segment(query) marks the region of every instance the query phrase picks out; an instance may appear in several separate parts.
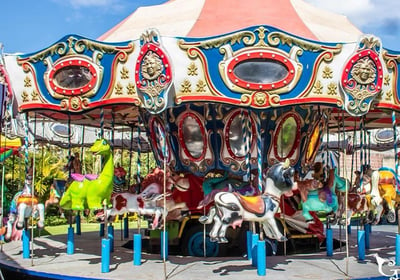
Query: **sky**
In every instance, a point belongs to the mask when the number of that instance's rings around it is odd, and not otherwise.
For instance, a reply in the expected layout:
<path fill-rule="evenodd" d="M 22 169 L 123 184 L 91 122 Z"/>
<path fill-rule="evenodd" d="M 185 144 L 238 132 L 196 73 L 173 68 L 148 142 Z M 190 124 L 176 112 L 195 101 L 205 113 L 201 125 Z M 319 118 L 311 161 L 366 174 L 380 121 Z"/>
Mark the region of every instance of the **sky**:
<path fill-rule="evenodd" d="M 99 37 L 128 16 L 139 7 L 164 3 L 167 0 L 3 0 L 1 5 L 0 38 L 4 53 L 30 53 L 46 48 L 66 35 L 75 34 L 94 39 Z M 381 38 L 384 48 L 400 51 L 400 0 L 303 0 L 319 7 L 348 16 L 346 17 L 365 34 L 373 34 Z M 235 2 L 244 0 L 231 0 Z"/>

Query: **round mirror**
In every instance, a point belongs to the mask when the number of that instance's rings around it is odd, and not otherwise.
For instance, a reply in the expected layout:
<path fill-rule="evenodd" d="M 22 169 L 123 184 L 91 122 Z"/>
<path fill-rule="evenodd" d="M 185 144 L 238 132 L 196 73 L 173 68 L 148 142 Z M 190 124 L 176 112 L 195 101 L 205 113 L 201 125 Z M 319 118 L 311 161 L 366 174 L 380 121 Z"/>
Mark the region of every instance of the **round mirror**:
<path fill-rule="evenodd" d="M 68 126 L 63 124 L 57 123 L 55 123 L 50 125 L 50 130 L 56 135 L 60 137 L 67 138 L 68 138 Z M 71 128 L 70 132 L 71 136 L 73 135 L 73 131 Z"/>

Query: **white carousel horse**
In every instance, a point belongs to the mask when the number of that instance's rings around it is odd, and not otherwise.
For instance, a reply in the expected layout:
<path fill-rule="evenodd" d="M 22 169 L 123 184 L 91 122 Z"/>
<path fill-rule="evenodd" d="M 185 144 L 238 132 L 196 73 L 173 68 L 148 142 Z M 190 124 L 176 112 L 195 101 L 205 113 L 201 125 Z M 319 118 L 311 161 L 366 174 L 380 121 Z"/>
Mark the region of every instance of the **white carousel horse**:
<path fill-rule="evenodd" d="M 15 222 L 15 228 L 19 230 L 24 228 L 26 225 L 25 221 L 30 217 L 39 218 L 37 225 L 38 228 L 44 228 L 44 203 L 39 203 L 36 196 L 32 195 L 32 183 L 31 178 L 28 174 L 23 190 L 18 192 L 14 195 L 13 200 L 10 207 L 10 211 L 9 218 L 7 224 L 7 231 L 5 239 L 10 241 L 13 233 L 14 224 Z"/>
<path fill-rule="evenodd" d="M 149 216 L 153 216 L 152 229 L 159 228 L 159 222 L 164 215 L 167 215 L 167 220 L 178 220 L 182 218 L 181 212 L 188 210 L 185 202 L 177 202 L 173 200 L 171 196 L 172 186 L 179 186 L 179 190 L 184 190 L 188 188 L 188 183 L 186 178 L 178 176 L 168 176 L 167 185 L 167 193 L 163 194 L 163 182 L 164 174 L 162 170 L 157 167 L 154 172 L 146 177 L 142 183 L 143 191 L 138 194 L 127 192 L 114 193 L 111 198 L 112 208 L 107 211 L 107 217 L 113 217 L 117 215 L 122 215 L 126 213 L 137 213 L 140 215 Z M 166 198 L 166 212 L 164 211 L 163 202 L 165 194 Z M 174 210 L 179 210 L 177 215 Z M 173 213 L 176 215 L 169 215 Z"/>
<path fill-rule="evenodd" d="M 270 168 L 267 173 L 265 192 L 261 196 L 244 197 L 237 193 L 225 192 L 220 192 L 215 195 L 215 206 L 211 208 L 207 216 L 200 217 L 199 221 L 204 224 L 210 224 L 214 221 L 213 227 L 210 232 L 210 240 L 215 242 L 224 243 L 228 242 L 225 236 L 227 228 L 230 226 L 234 228 L 241 225 L 243 221 L 260 222 L 265 233 L 269 238 L 281 241 L 285 241 L 286 237 L 282 235 L 277 226 L 275 218 L 275 214 L 279 207 L 280 198 L 283 193 L 292 194 L 292 190 L 296 189 L 297 185 L 294 181 L 294 169 L 289 166 L 289 159 L 284 163 L 277 163 Z"/>

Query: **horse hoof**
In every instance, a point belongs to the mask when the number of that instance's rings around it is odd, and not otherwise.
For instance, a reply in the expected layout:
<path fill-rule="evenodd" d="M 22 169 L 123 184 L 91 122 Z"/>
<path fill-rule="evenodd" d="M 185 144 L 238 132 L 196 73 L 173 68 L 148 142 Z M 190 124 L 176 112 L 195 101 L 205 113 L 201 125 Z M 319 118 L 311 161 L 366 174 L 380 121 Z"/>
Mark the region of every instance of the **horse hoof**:
<path fill-rule="evenodd" d="M 220 237 L 218 241 L 218 243 L 228 243 L 228 239 L 224 237 Z"/>
<path fill-rule="evenodd" d="M 199 218 L 199 222 L 203 224 L 207 224 L 208 217 L 206 216 L 202 216 Z"/>
<path fill-rule="evenodd" d="M 214 237 L 210 237 L 210 242 L 219 242 L 219 240 L 218 239 Z"/>

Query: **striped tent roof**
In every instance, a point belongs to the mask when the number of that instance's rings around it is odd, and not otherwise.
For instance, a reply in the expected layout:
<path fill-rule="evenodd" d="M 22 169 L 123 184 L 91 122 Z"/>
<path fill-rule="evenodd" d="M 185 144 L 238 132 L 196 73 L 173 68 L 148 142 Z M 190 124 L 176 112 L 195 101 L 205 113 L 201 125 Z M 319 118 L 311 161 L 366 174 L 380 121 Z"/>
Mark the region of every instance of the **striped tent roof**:
<path fill-rule="evenodd" d="M 345 16 L 319 9 L 301 0 L 220 0 L 172 0 L 160 5 L 140 7 L 121 22 L 97 39 L 110 42 L 126 41 L 139 38 L 146 28 L 157 28 L 162 36 L 170 36 L 205 37 L 219 35 L 254 25 L 269 25 L 304 38 L 328 42 L 349 42 L 357 40 L 361 33 Z"/>

